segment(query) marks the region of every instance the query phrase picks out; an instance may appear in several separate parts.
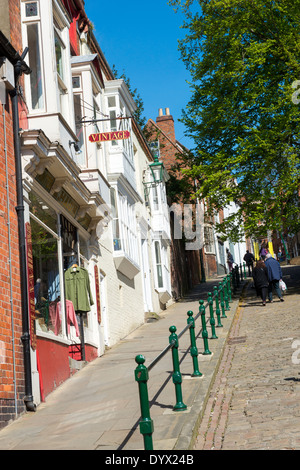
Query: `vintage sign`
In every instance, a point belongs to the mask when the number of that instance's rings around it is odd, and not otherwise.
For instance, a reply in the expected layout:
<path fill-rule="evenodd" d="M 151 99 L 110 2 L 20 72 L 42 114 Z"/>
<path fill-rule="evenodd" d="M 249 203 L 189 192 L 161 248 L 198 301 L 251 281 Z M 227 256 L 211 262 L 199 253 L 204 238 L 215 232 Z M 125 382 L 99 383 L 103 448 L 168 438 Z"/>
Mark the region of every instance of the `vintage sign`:
<path fill-rule="evenodd" d="M 110 132 L 91 134 L 88 139 L 92 142 L 101 142 L 117 140 L 122 140 L 127 139 L 131 136 L 129 131 L 113 131 L 115 132 Z"/>
<path fill-rule="evenodd" d="M 25 225 L 26 235 L 27 259 L 28 286 L 29 313 L 30 324 L 30 328 L 31 346 L 34 351 L 36 350 L 36 343 L 37 337 L 36 339 L 35 320 L 35 308 L 34 285 L 33 259 L 32 247 L 31 228 L 30 223 L 27 222 Z"/>

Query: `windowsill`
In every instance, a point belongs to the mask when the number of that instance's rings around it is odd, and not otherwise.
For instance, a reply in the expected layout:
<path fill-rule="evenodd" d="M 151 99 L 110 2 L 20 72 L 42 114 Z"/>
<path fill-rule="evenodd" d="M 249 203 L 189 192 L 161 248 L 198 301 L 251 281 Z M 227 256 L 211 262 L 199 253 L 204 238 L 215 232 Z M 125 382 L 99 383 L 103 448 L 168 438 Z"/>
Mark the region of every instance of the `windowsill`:
<path fill-rule="evenodd" d="M 37 330 L 36 332 L 36 336 L 45 339 L 61 343 L 66 345 L 70 345 L 72 342 L 72 341 L 65 337 L 55 335 L 54 333 L 44 332 L 40 330 Z"/>
<path fill-rule="evenodd" d="M 116 269 L 128 278 L 132 280 L 139 271 L 140 273 L 140 269 L 138 266 L 127 254 L 120 250 L 116 251 L 114 251 L 113 256 L 114 262 Z"/>

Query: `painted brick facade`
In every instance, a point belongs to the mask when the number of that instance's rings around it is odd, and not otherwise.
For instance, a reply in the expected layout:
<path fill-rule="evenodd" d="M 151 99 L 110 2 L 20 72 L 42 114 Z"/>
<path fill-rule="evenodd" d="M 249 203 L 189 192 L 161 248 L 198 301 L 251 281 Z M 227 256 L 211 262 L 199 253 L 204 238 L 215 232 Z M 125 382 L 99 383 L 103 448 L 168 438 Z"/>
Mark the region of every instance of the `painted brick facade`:
<path fill-rule="evenodd" d="M 171 275 L 172 293 L 175 298 L 180 298 L 190 289 L 195 285 L 202 281 L 203 271 L 201 268 L 200 250 L 185 250 L 185 244 L 183 240 L 174 238 L 173 232 L 171 244 Z M 165 108 L 165 115 L 162 109 L 159 110 L 159 115 L 156 119 L 156 122 L 150 119 L 147 124 L 147 130 L 151 136 L 148 140 L 159 140 L 160 146 L 160 157 L 163 162 L 166 169 L 168 170 L 177 163 L 176 156 L 178 156 L 182 150 L 180 143 L 176 140 L 174 122 L 173 116 L 170 113 L 169 108 Z M 171 220 L 171 230 L 174 231 L 174 225 Z"/>
<path fill-rule="evenodd" d="M 18 222 L 15 208 L 17 204 L 13 131 L 11 97 L 6 93 L 5 101 L 2 94 L 2 100 L 7 103 L 0 103 L 0 255 L 1 259 L 0 274 L 0 428 L 4 427 L 7 423 L 25 410 L 24 401 L 24 379 L 23 348 L 21 340 L 22 330 L 19 253 L 18 234 Z M 7 38 L 18 53 L 21 49 L 21 38 L 19 2 L 14 0 L 2 3 L 3 12 L 2 21 L 9 19 L 9 29 L 6 23 Z M 1 23 L 0 19 L 0 29 L 3 30 Z M 11 260 L 8 258 L 11 251 Z M 8 179 L 8 188 L 6 183 Z"/>

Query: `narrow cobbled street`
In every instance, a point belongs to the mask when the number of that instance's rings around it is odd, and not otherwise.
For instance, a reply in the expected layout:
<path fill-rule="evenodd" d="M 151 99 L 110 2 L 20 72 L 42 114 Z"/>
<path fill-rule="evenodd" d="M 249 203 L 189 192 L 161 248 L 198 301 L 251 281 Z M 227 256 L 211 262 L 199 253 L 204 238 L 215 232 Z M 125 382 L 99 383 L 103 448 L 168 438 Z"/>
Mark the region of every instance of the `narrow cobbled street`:
<path fill-rule="evenodd" d="M 207 403 L 194 449 L 199 450 L 300 450 L 300 323 L 299 319 L 300 309 L 300 266 L 283 266 L 283 276 L 288 288 L 282 303 L 273 293 L 273 302 L 263 307 L 250 282 L 239 310 L 236 315 L 218 372 Z"/>

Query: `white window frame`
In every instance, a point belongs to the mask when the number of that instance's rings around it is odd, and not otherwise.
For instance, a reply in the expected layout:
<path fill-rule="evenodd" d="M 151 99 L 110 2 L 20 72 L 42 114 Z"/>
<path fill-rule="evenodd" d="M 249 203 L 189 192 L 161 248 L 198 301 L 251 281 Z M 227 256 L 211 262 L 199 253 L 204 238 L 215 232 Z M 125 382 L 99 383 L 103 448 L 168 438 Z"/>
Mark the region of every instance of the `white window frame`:
<path fill-rule="evenodd" d="M 37 336 L 42 337 L 54 339 L 55 337 L 55 341 L 62 342 L 70 341 L 66 334 L 66 316 L 64 298 L 64 294 L 63 275 L 64 277 L 63 269 L 62 246 L 62 241 L 61 237 L 37 217 L 29 210 L 29 223 L 31 218 L 38 224 L 46 230 L 52 237 L 56 239 L 57 243 L 58 266 L 60 281 L 61 308 L 61 335 L 54 335 L 54 333 L 49 331 L 45 332 L 41 330 L 37 329 L 36 332 Z M 52 208 L 56 213 L 57 218 L 57 222 L 59 225 L 60 214 L 56 210 Z M 35 193 L 39 196 L 38 192 Z"/>
<path fill-rule="evenodd" d="M 110 144 L 111 148 L 115 149 L 120 148 L 123 150 L 125 156 L 133 167 L 134 161 L 134 155 L 132 137 L 132 127 L 130 118 L 126 119 L 122 119 L 118 120 L 117 117 L 125 117 L 128 113 L 126 115 L 126 108 L 119 94 L 112 94 L 106 95 L 106 102 L 109 116 L 111 120 L 109 121 L 108 128 L 110 132 L 122 130 L 126 130 L 130 132 L 130 137 L 127 139 L 116 141 L 111 141 Z M 115 105 L 110 107 L 109 101 L 111 98 L 115 98 Z M 115 121 L 114 125 L 111 123 Z M 113 114 L 115 116 L 112 118 Z"/>
<path fill-rule="evenodd" d="M 205 253 L 210 254 L 216 254 L 215 245 L 214 234 L 213 227 L 210 225 L 206 224 L 205 226 L 204 224 L 204 245 Z M 207 235 L 207 231 L 209 231 L 209 239 L 208 241 Z"/>
<path fill-rule="evenodd" d="M 79 105 L 82 119 L 85 115 L 84 100 L 82 82 L 82 76 L 79 72 L 75 74 L 73 74 L 72 79 L 75 77 L 80 77 L 80 86 L 76 88 L 73 88 L 73 96 L 74 110 L 75 132 L 78 139 L 79 139 L 77 143 L 81 152 L 81 153 L 73 157 L 76 162 L 78 166 L 86 168 L 86 150 L 85 131 L 83 123 L 80 128 L 76 122 L 76 116 L 75 114 L 76 110 L 75 99 L 79 98 Z M 81 131 L 81 137 L 77 134 Z"/>
<path fill-rule="evenodd" d="M 28 100 L 28 106 L 31 114 L 39 114 L 45 111 L 46 107 L 45 81 L 43 53 L 43 47 L 41 25 L 40 9 L 40 5 L 39 0 L 33 1 L 35 2 L 30 1 L 21 3 L 21 13 L 23 34 L 25 41 L 24 45 L 28 46 L 28 26 L 37 25 L 39 55 L 40 77 L 36 80 L 41 87 L 41 95 L 40 99 L 42 100 L 41 104 L 37 107 L 33 107 L 32 90 L 31 80 L 34 80 L 34 75 L 30 74 L 25 80 L 25 86 L 26 96 L 30 97 Z M 26 16 L 26 5 L 31 3 L 37 3 L 37 15 L 33 16 Z M 30 56 L 31 52 L 29 48 L 29 51 L 27 61 L 28 65 L 35 69 L 30 62 Z"/>
<path fill-rule="evenodd" d="M 71 76 L 70 69 L 68 66 L 70 60 L 69 53 L 69 34 L 68 23 L 63 11 L 58 1 L 53 0 L 53 27 L 52 25 L 53 34 L 52 38 L 53 44 L 53 49 L 55 65 L 55 74 L 57 86 L 59 112 L 66 122 L 69 123 L 72 104 L 70 101 L 72 90 Z M 62 72 L 61 75 L 57 69 L 57 60 L 55 44 L 55 38 L 56 36 L 61 46 L 62 60 L 61 58 Z"/>
<path fill-rule="evenodd" d="M 161 246 L 159 240 L 154 240 L 154 246 L 155 266 L 155 283 L 158 289 L 163 289 L 164 287 L 164 271 L 163 266 L 162 253 Z M 160 285 L 160 279 L 161 280 L 161 284 L 163 285 Z M 158 258 L 159 255 L 159 260 Z M 159 273 L 160 270 L 160 275 Z"/>
<path fill-rule="evenodd" d="M 168 265 L 167 248 L 162 240 L 157 238 L 153 240 L 152 247 L 153 260 L 154 272 L 154 281 L 155 289 L 159 292 L 171 292 L 170 275 L 170 271 Z M 161 267 L 161 272 L 162 286 L 159 285 L 158 265 Z M 160 263 L 158 262 L 156 249 L 157 245 L 159 249 Z"/>
<path fill-rule="evenodd" d="M 121 247 L 117 249 L 113 247 L 115 253 L 123 253 L 130 259 L 139 267 L 139 261 L 138 240 L 136 227 L 135 206 L 134 204 L 130 204 L 126 195 L 121 193 L 118 188 L 113 186 L 112 188 L 115 189 L 116 212 L 116 216 L 114 220 L 118 223 L 119 228 L 120 242 Z"/>
<path fill-rule="evenodd" d="M 122 241 L 123 239 L 123 250 L 125 254 L 137 264 L 139 264 L 138 249 L 138 242 L 136 233 L 135 220 L 135 209 L 134 204 L 130 204 L 126 195 L 119 193 L 118 197 L 119 209 L 119 217 L 121 236 Z"/>

